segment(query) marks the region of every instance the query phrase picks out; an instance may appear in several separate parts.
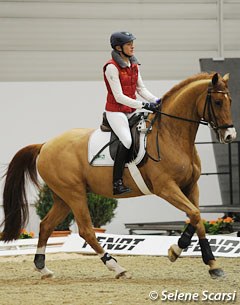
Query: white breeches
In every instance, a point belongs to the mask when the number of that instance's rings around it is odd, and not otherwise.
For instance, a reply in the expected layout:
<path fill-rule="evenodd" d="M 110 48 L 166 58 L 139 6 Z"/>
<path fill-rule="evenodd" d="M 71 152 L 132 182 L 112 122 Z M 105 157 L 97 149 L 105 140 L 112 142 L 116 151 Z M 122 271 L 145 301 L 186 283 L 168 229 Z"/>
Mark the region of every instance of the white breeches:
<path fill-rule="evenodd" d="M 128 149 L 130 149 L 132 143 L 132 139 L 129 126 L 128 119 L 130 117 L 134 114 L 133 113 L 127 114 L 129 113 L 118 112 L 114 112 L 106 111 L 106 116 L 109 123 L 112 129 L 124 146 Z"/>

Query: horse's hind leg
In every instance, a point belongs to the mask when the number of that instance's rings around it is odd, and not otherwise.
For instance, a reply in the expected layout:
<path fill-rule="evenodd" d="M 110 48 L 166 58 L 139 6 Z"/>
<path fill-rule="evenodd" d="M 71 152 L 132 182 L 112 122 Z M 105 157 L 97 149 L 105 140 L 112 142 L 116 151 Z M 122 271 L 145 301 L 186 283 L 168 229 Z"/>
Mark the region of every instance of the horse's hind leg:
<path fill-rule="evenodd" d="M 63 193 L 68 194 L 68 198 L 64 198 L 69 205 L 73 213 L 78 226 L 79 231 L 79 235 L 91 246 L 98 255 L 102 261 L 107 267 L 110 270 L 116 272 L 116 278 L 129 278 L 130 276 L 126 274 L 126 270 L 120 266 L 114 258 L 106 252 L 104 250 L 99 243 L 94 232 L 90 215 L 87 203 L 87 199 L 85 189 L 77 192 L 68 192 L 66 191 Z"/>
<path fill-rule="evenodd" d="M 55 227 L 60 223 L 66 218 L 70 211 L 70 209 L 68 205 L 59 197 L 55 194 L 53 194 L 53 197 L 54 203 L 51 209 L 43 220 L 41 221 L 40 226 L 39 238 L 38 242 L 37 249 L 34 260 L 34 263 L 37 271 L 38 271 L 42 274 L 42 278 L 51 277 L 53 276 L 53 272 L 48 269 L 45 265 L 45 253 L 47 242 L 48 239 Z"/>

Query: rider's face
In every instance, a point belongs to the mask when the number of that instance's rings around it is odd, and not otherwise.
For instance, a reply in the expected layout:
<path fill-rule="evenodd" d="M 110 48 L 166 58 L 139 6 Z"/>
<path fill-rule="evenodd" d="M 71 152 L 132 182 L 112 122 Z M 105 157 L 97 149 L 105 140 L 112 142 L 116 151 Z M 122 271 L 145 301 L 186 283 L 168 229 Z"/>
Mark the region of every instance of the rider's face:
<path fill-rule="evenodd" d="M 133 56 L 134 52 L 134 46 L 133 41 L 131 41 L 123 45 L 123 49 L 124 53 L 128 55 L 129 56 Z"/>

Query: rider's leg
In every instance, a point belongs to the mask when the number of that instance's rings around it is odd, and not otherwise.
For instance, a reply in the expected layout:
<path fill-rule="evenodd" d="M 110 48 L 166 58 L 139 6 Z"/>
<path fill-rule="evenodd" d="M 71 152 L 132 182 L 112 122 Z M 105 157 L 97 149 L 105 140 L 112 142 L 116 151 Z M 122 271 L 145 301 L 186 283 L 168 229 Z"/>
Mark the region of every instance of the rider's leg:
<path fill-rule="evenodd" d="M 123 182 L 122 178 L 125 165 L 127 156 L 129 151 L 120 141 L 118 147 L 117 152 L 115 158 L 113 172 L 113 193 L 114 195 L 126 193 L 131 191 L 131 189 L 124 185 Z"/>
<path fill-rule="evenodd" d="M 113 193 L 114 195 L 126 193 L 132 191 L 123 184 L 122 178 L 125 165 L 126 161 L 132 142 L 132 140 L 127 117 L 124 113 L 118 112 L 106 112 L 107 119 L 111 127 L 114 132 L 118 137 L 120 141 L 115 158 L 114 166 L 113 171 Z"/>

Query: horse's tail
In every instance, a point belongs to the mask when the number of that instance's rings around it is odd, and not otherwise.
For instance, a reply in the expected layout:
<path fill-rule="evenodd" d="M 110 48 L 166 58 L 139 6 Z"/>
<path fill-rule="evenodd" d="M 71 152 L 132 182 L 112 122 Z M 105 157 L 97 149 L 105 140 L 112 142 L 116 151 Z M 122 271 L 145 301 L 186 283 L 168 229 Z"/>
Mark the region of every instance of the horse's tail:
<path fill-rule="evenodd" d="M 4 224 L 4 229 L 1 235 L 1 239 L 5 241 L 10 241 L 18 238 L 21 232 L 21 229 L 23 229 L 28 221 L 29 211 L 27 200 L 26 192 L 25 188 L 26 178 L 30 178 L 33 183 L 38 187 L 38 182 L 36 164 L 36 160 L 39 153 L 43 144 L 37 144 L 33 145 L 30 145 L 19 150 L 13 158 L 8 167 L 5 175 L 6 177 L 3 193 L 3 206 L 4 210 L 5 218 L 2 224 Z"/>

